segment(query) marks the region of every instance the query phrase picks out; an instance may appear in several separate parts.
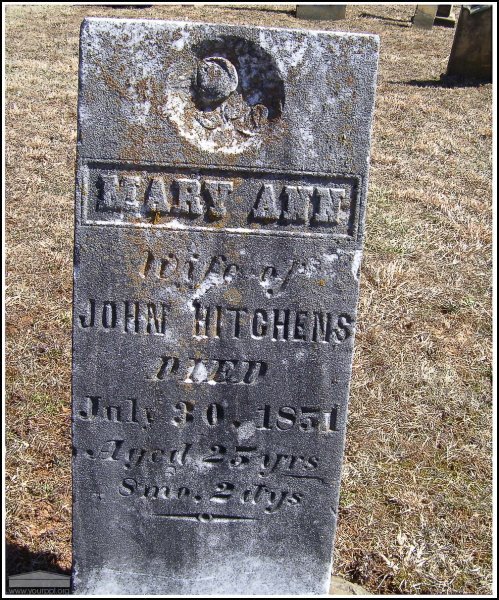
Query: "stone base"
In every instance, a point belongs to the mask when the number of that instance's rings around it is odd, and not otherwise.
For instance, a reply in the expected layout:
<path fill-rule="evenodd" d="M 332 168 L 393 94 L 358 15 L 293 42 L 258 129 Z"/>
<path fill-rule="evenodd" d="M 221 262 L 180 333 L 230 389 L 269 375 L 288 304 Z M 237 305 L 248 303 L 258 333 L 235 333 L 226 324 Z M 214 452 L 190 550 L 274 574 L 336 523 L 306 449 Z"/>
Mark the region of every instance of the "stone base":
<path fill-rule="evenodd" d="M 333 576 L 331 582 L 329 593 L 329 595 L 336 596 L 365 595 L 373 595 L 361 586 L 357 584 L 348 581 L 340 577 Z"/>
<path fill-rule="evenodd" d="M 448 16 L 450 17 L 445 17 L 439 16 L 437 15 L 434 20 L 434 25 L 446 26 L 451 28 L 455 27 L 456 23 L 456 18 L 452 15 Z"/>

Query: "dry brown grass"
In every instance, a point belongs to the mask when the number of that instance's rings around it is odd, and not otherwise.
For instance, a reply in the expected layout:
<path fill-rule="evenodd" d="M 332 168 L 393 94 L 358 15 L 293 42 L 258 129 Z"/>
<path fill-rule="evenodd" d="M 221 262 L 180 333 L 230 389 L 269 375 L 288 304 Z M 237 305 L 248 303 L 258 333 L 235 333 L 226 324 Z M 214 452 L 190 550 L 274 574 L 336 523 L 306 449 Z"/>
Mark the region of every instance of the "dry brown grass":
<path fill-rule="evenodd" d="M 73 193 L 79 24 L 85 15 L 137 16 L 375 32 L 381 35 L 381 56 L 360 311 L 335 567 L 336 572 L 381 593 L 491 593 L 491 156 L 492 134 L 491 85 L 451 86 L 438 84 L 451 48 L 453 30 L 438 27 L 429 32 L 409 28 L 413 6 L 349 6 L 346 22 L 299 22 L 283 7 L 265 10 L 239 8 L 162 6 L 138 11 L 106 8 L 36 5 L 7 8 L 7 141 L 8 145 L 7 266 L 7 401 L 8 533 L 11 572 L 51 566 L 62 569 L 70 567 L 70 331 Z"/>

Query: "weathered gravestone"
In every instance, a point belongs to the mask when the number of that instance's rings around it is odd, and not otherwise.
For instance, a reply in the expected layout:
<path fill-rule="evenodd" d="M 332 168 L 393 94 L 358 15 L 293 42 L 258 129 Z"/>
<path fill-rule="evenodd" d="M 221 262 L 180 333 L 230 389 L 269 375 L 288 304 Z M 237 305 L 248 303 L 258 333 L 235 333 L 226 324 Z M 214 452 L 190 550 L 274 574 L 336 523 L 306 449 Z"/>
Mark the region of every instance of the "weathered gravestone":
<path fill-rule="evenodd" d="M 453 13 L 453 4 L 445 4 L 443 5 L 438 5 L 434 21 L 434 25 L 442 25 L 451 27 L 455 26 L 456 21 L 455 17 Z"/>
<path fill-rule="evenodd" d="M 432 29 L 437 12 L 438 8 L 438 5 L 418 4 L 414 15 L 412 21 L 414 27 L 422 29 Z"/>
<path fill-rule="evenodd" d="M 298 4 L 296 7 L 296 17 L 300 19 L 309 20 L 341 20 L 346 18 L 346 5 L 330 5 Z"/>
<path fill-rule="evenodd" d="M 486 81 L 492 81 L 492 51 L 493 47 L 492 38 L 492 5 L 464 5 L 461 9 L 447 68 L 447 75 L 457 77 L 480 79 Z"/>
<path fill-rule="evenodd" d="M 128 594 L 293 594 L 327 593 L 336 520 L 351 367 L 366 196 L 369 144 L 377 62 L 378 38 L 367 35 L 140 20 L 86 19 L 81 30 L 75 249 L 73 371 L 74 590 L 79 593 Z"/>

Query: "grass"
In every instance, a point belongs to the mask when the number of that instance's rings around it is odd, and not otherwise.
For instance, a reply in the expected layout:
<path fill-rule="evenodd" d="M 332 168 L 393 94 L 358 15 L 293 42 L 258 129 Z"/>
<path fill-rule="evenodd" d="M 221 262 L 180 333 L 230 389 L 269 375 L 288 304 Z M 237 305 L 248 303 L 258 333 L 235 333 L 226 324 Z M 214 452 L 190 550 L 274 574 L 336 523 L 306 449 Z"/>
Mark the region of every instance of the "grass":
<path fill-rule="evenodd" d="M 381 35 L 381 58 L 373 143 L 367 232 L 339 524 L 335 553 L 335 573 L 362 584 L 375 593 L 430 594 L 486 594 L 491 592 L 491 375 L 491 271 L 492 85 L 440 81 L 450 50 L 454 30 L 438 26 L 427 32 L 409 26 L 414 6 L 349 6 L 345 22 L 298 22 L 287 7 L 248 8 L 160 6 L 139 10 L 81 6 L 20 5 L 7 7 L 7 279 L 7 364 L 6 369 L 8 566 L 10 573 L 39 568 L 69 569 L 71 553 L 70 398 L 72 230 L 79 24 L 85 15 L 133 16 L 373 32 Z"/>

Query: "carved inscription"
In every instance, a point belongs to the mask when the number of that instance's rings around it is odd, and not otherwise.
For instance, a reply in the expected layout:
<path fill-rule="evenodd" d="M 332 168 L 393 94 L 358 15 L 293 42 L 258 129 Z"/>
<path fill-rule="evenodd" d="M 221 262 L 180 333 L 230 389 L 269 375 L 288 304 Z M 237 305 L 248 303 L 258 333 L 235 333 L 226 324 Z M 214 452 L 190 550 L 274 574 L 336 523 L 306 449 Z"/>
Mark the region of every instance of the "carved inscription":
<path fill-rule="evenodd" d="M 137 224 L 142 222 L 154 226 L 178 227 L 180 222 L 186 226 L 206 227 L 215 226 L 231 229 L 251 229 L 281 231 L 321 232 L 354 238 L 356 229 L 358 180 L 350 176 L 283 175 L 279 174 L 254 173 L 248 178 L 245 172 L 199 169 L 199 174 L 192 176 L 192 170 L 163 167 L 138 169 L 127 165 L 112 166 L 90 163 L 88 178 L 88 196 L 85 206 L 86 223 L 113 224 Z"/>
<path fill-rule="evenodd" d="M 285 406 L 278 408 L 266 404 L 264 408 L 257 408 L 257 412 L 260 416 L 259 423 L 257 427 L 258 430 L 270 431 L 274 429 L 285 431 L 295 429 L 301 432 L 312 432 L 315 430 L 324 433 L 338 431 L 337 426 L 337 419 L 339 406 L 336 405 L 329 409 L 322 409 L 319 407 L 303 406 L 299 407 Z"/>
<path fill-rule="evenodd" d="M 80 454 L 86 459 L 94 461 L 103 461 L 116 463 L 123 467 L 124 470 L 134 469 L 142 465 L 159 467 L 164 474 L 175 474 L 175 466 L 182 466 L 186 464 L 186 460 L 192 444 L 187 443 L 176 449 L 130 447 L 124 439 L 110 439 L 99 445 L 95 448 L 86 448 L 80 449 L 74 448 L 74 455 Z"/>
<path fill-rule="evenodd" d="M 176 380 L 186 383 L 193 383 L 198 384 L 205 383 L 213 385 L 220 384 L 233 384 L 252 385 L 256 383 L 267 374 L 268 366 L 267 362 L 259 360 L 223 359 L 217 359 L 190 357 L 182 363 L 177 356 L 162 356 L 161 365 L 155 376 L 156 380 Z"/>
<path fill-rule="evenodd" d="M 192 336 L 199 339 L 206 338 L 244 340 L 263 340 L 320 343 L 338 345 L 352 336 L 354 329 L 354 322 L 351 316 L 345 313 L 340 315 L 320 310 L 294 310 L 286 308 L 275 308 L 271 309 L 230 306 L 206 306 L 195 300 L 193 304 L 194 312 L 193 317 Z M 155 335 L 165 335 L 168 331 L 169 319 L 174 319 L 165 303 L 108 300 L 102 301 L 90 299 L 84 312 L 79 315 L 79 325 L 83 330 L 96 329 L 121 333 Z M 218 365 L 208 365 L 200 359 L 193 359 L 191 372 L 197 381 L 202 369 L 207 369 L 214 381 L 221 376 L 220 368 L 223 372 L 236 370 L 236 364 L 232 364 L 230 359 L 224 360 L 220 359 Z M 178 368 L 175 357 L 164 357 L 165 362 L 158 373 L 158 379 L 163 379 L 167 364 L 170 374 L 175 374 Z M 246 374 L 239 377 L 252 383 L 256 367 L 248 365 Z M 236 361 L 238 370 L 242 372 L 245 368 L 243 361 Z M 257 370 L 260 375 L 266 368 L 256 361 L 259 365 Z M 214 375 L 214 368 L 219 374 Z"/>
<path fill-rule="evenodd" d="M 252 212 L 255 220 L 266 222 L 272 222 L 280 220 L 285 223 L 328 224 L 338 224 L 339 214 L 341 206 L 341 200 L 345 198 L 345 190 L 341 188 L 302 186 L 284 186 L 280 192 L 271 184 L 264 184 L 260 189 Z"/>
<path fill-rule="evenodd" d="M 299 505 L 304 498 L 304 494 L 280 488 L 273 488 L 266 485 L 257 483 L 247 486 L 243 486 L 227 481 L 217 482 L 212 490 L 195 490 L 185 486 L 174 488 L 163 482 L 153 482 L 128 477 L 123 479 L 118 493 L 124 497 L 136 496 L 152 500 L 183 500 L 196 505 L 206 498 L 205 503 L 217 506 L 224 505 L 230 507 L 247 505 L 254 506 L 265 514 L 272 514 L 287 507 Z"/>
<path fill-rule="evenodd" d="M 188 287 L 195 290 L 193 298 L 198 299 L 212 288 L 240 282 L 242 276 L 257 278 L 267 298 L 283 296 L 290 283 L 299 278 L 317 278 L 317 282 L 323 283 L 335 276 L 340 261 L 340 254 L 335 252 L 327 253 L 321 256 L 311 256 L 300 259 L 296 258 L 287 261 L 282 265 L 277 266 L 267 262 L 261 263 L 256 256 L 250 265 L 243 266 L 238 262 L 232 262 L 226 255 L 211 256 L 195 252 L 182 256 L 172 252 L 159 253 L 148 250 L 143 259 L 143 265 L 138 274 L 145 279 L 163 280 L 176 287 Z"/>
<path fill-rule="evenodd" d="M 166 417 L 171 423 L 182 427 L 193 422 L 195 418 L 202 420 L 206 425 L 213 426 L 229 423 L 237 429 L 241 426 L 240 417 L 232 408 L 229 412 L 222 403 L 210 402 L 205 405 L 186 401 L 175 402 L 172 404 L 166 403 L 164 407 L 155 411 L 150 407 L 144 406 L 135 397 L 117 400 L 107 399 L 97 395 L 88 395 L 80 402 L 77 414 L 79 420 L 90 422 L 96 421 L 137 425 L 143 428 L 150 426 L 153 421 Z M 286 406 L 278 407 L 267 405 L 256 408 L 252 424 L 255 430 L 272 430 L 285 431 L 295 428 L 302 432 L 311 432 L 315 430 L 324 433 L 339 432 L 338 419 L 339 404 L 327 407 L 315 406 Z"/>
<path fill-rule="evenodd" d="M 164 335 L 167 331 L 167 316 L 169 309 L 167 303 L 157 302 L 141 302 L 134 300 L 126 300 L 122 301 L 89 299 L 85 311 L 79 315 L 79 326 L 83 329 L 100 329 L 108 331 L 112 330 L 135 334 Z"/>
<path fill-rule="evenodd" d="M 231 181 L 217 181 L 175 178 L 167 186 L 162 178 L 156 177 L 145 183 L 136 176 L 119 175 L 100 175 L 99 185 L 101 190 L 96 210 L 123 213 L 139 214 L 144 204 L 148 213 L 173 214 L 190 217 L 205 216 L 213 220 L 220 219 L 226 215 L 228 203 L 231 199 L 235 184 Z M 345 190 L 341 188 L 314 186 L 278 186 L 268 183 L 262 185 L 258 191 L 255 203 L 251 213 L 255 220 L 268 222 L 280 220 L 284 223 L 329 224 L 338 224 L 341 202 L 345 197 Z M 138 187 L 144 187 L 146 191 L 144 197 L 138 198 Z"/>
<path fill-rule="evenodd" d="M 223 504 L 231 498 L 243 505 L 259 504 L 261 498 L 265 514 L 270 514 L 287 505 L 299 505 L 305 494 L 269 488 L 267 484 L 257 483 L 236 493 L 234 484 L 228 482 L 223 490 L 218 483 L 216 493 L 207 495 L 205 491 L 194 491 L 181 483 L 182 472 L 201 462 L 212 469 L 247 470 L 258 478 L 272 478 L 276 476 L 314 481 L 323 485 L 328 485 L 318 456 L 279 450 L 268 450 L 258 442 L 228 446 L 224 443 L 211 443 L 189 438 L 175 446 L 130 445 L 124 428 L 119 436 L 105 437 L 94 445 L 73 448 L 74 455 L 95 463 L 113 465 L 120 470 L 135 474 L 123 478 L 115 492 L 120 496 L 175 501 L 183 499 L 196 503 L 205 500 L 210 503 Z M 338 404 L 330 407 L 312 406 L 283 406 L 279 408 L 267 405 L 256 409 L 253 421 L 241 421 L 236 407 L 213 402 L 202 405 L 184 401 L 174 402 L 166 401 L 154 410 L 136 398 L 106 399 L 99 395 L 88 395 L 79 401 L 75 419 L 84 423 L 98 422 L 111 428 L 118 424 L 124 427 L 137 427 L 143 430 L 155 423 L 165 422 L 182 429 L 199 422 L 210 428 L 221 427 L 235 431 L 249 428 L 256 432 L 287 432 L 294 430 L 301 433 L 330 435 L 340 431 L 338 419 Z M 157 479 L 146 481 L 141 474 L 144 469 L 173 480 L 159 484 Z"/>
<path fill-rule="evenodd" d="M 142 278 L 153 278 L 168 281 L 177 286 L 183 284 L 196 286 L 196 296 L 200 296 L 214 286 L 232 283 L 240 270 L 239 265 L 231 262 L 226 256 L 222 255 L 210 257 L 202 256 L 197 253 L 192 253 L 188 256 L 181 257 L 171 251 L 164 256 L 155 254 L 149 249 L 144 260 L 144 266 L 139 273 Z"/>
<path fill-rule="evenodd" d="M 205 214 L 212 219 L 220 219 L 225 215 L 227 202 L 233 190 L 233 182 L 213 181 L 200 181 L 196 179 L 173 179 L 169 186 L 165 186 L 164 180 L 159 177 L 154 177 L 145 183 L 146 191 L 139 204 L 138 191 L 139 187 L 144 187 L 144 183 L 136 176 L 119 176 L 115 174 L 100 175 L 99 184 L 101 191 L 97 207 L 97 211 L 108 211 L 120 213 L 138 213 L 143 204 L 149 213 L 170 214 L 173 210 L 176 214 L 196 217 Z"/>
<path fill-rule="evenodd" d="M 289 449 L 289 440 L 336 438 L 345 428 L 341 404 L 320 399 L 314 392 L 308 400 L 290 395 L 279 403 L 267 401 L 265 388 L 280 376 L 278 367 L 269 359 L 268 344 L 310 344 L 324 350 L 342 345 L 354 335 L 355 319 L 348 313 L 314 307 L 310 299 L 303 307 L 287 293 L 296 283 L 323 286 L 335 279 L 337 266 L 347 259 L 339 250 L 292 256 L 273 261 L 255 256 L 247 260 L 244 253 L 208 253 L 201 247 L 180 250 L 145 244 L 133 276 L 151 286 L 146 298 L 90 298 L 79 305 L 77 326 L 84 336 L 129 336 L 166 342 L 174 335 L 181 336 L 186 345 L 184 351 L 156 350 L 143 367 L 138 353 L 132 377 L 155 386 L 154 398 L 88 393 L 77 402 L 76 420 L 85 427 L 99 426 L 99 435 L 94 444 L 75 446 L 74 455 L 117 476 L 99 496 L 124 502 L 149 501 L 158 506 L 154 516 L 163 519 L 180 519 L 199 524 L 258 521 L 285 510 L 300 511 L 310 497 L 303 484 L 328 487 L 333 485 L 325 463 L 315 453 Z M 342 201 L 324 187 L 288 188 L 280 211 L 287 211 L 289 220 L 304 221 L 298 198 L 311 202 L 317 193 L 316 214 L 332 219 Z M 269 223 L 278 197 L 265 187 L 252 208 L 253 216 Z M 245 402 L 227 395 L 213 398 L 209 392 L 201 398 L 187 390 L 224 390 L 261 389 L 263 394 Z M 180 186 L 185 211 L 199 211 L 203 188 L 184 182 Z M 211 291 L 224 297 L 250 282 L 252 286 L 251 302 L 209 302 Z M 181 436 L 177 443 L 150 443 L 141 435 L 154 428 Z M 149 189 L 155 209 L 174 206 L 164 194 L 164 183 L 155 182 Z M 222 213 L 231 188 L 219 189 L 211 194 L 208 206 Z M 183 331 L 179 333 L 175 294 L 183 294 L 187 314 Z M 123 187 L 123 199 L 127 208 L 137 204 L 133 185 Z M 207 476 L 193 486 L 190 474 L 199 471 Z M 230 476 L 245 472 L 245 485 Z M 237 436 L 239 443 L 227 443 L 227 433 Z M 226 342 L 236 344 L 232 352 L 222 351 Z M 252 352 L 240 351 L 244 343 L 251 343 Z M 116 198 L 110 190 L 107 205 L 112 206 Z M 283 439 L 269 447 L 265 439 Z"/>
<path fill-rule="evenodd" d="M 153 420 L 152 409 L 146 406 L 139 406 L 138 400 L 134 398 L 125 399 L 117 402 L 112 401 L 106 401 L 100 396 L 94 395 L 85 397 L 83 401 L 79 406 L 76 414 L 78 419 L 89 422 L 96 421 L 102 421 L 112 423 L 126 423 L 146 427 L 150 426 Z"/>
<path fill-rule="evenodd" d="M 200 524 L 257 521 L 284 510 L 301 511 L 309 496 L 303 484 L 328 487 L 333 484 L 318 454 L 288 448 L 289 440 L 332 439 L 342 434 L 345 420 L 342 406 L 313 392 L 309 398 L 295 398 L 290 389 L 280 402 L 269 401 L 268 387 L 281 376 L 281 368 L 269 348 L 282 343 L 286 353 L 293 345 L 311 345 L 321 352 L 341 346 L 352 338 L 356 322 L 350 313 L 315 307 L 313 294 L 301 307 L 301 298 L 296 299 L 289 293 L 297 284 L 322 287 L 334 282 L 339 265 L 350 264 L 348 255 L 336 249 L 273 258 L 243 253 L 209 253 L 200 245 L 182 249 L 148 242 L 140 245 L 141 255 L 135 260 L 134 285 L 148 285 L 148 292 L 130 299 L 92 297 L 79 304 L 76 323 L 83 336 L 124 336 L 157 344 L 144 361 L 141 351 L 129 362 L 133 381 L 155 386 L 153 396 L 88 393 L 77 401 L 75 417 L 83 427 L 99 426 L 99 435 L 94 444 L 75 445 L 74 456 L 117 475 L 100 496 L 128 502 L 153 500 L 161 508 L 154 516 L 166 519 L 182 519 Z M 317 193 L 316 214 L 332 219 L 342 201 L 323 186 L 287 187 L 285 204 L 281 206 L 291 220 L 304 220 L 299 198 L 311 202 Z M 266 187 L 252 208 L 254 217 L 269 222 L 278 198 Z M 203 188 L 183 182 L 180 186 L 185 211 L 198 211 Z M 163 194 L 164 184 L 154 183 L 149 189 L 157 208 L 174 206 Z M 211 193 L 209 207 L 223 212 L 227 195 L 219 188 Z M 150 443 L 143 434 L 157 429 L 166 433 L 160 443 Z M 132 185 L 123 187 L 125 206 L 137 204 Z M 191 474 L 198 471 L 206 476 L 193 486 Z M 253 292 L 245 297 L 234 291 L 250 285 Z M 245 471 L 245 486 L 230 476 Z M 184 347 L 170 346 L 169 339 L 182 339 Z M 166 443 L 170 432 L 176 432 L 177 443 Z M 181 297 L 184 315 L 180 321 L 177 298 Z M 225 396 L 211 396 L 222 389 L 232 390 Z M 227 434 L 237 437 L 239 443 L 227 443 Z M 110 190 L 108 206 L 117 199 Z M 251 390 L 261 390 L 261 395 L 248 395 Z M 236 394 L 244 390 L 249 393 L 242 397 Z M 282 439 L 281 448 L 274 440 Z"/>
<path fill-rule="evenodd" d="M 285 308 L 265 309 L 255 309 L 235 307 L 205 306 L 195 302 L 194 336 L 200 338 L 262 340 L 324 343 L 333 345 L 342 343 L 352 335 L 354 328 L 354 320 L 347 314 L 334 315 L 334 313 L 314 310 L 293 310 Z"/>
<path fill-rule="evenodd" d="M 317 456 L 301 455 L 289 453 L 282 451 L 264 452 L 256 445 L 239 445 L 228 447 L 217 443 L 205 449 L 202 445 L 191 443 L 183 443 L 179 448 L 137 447 L 131 447 L 123 438 L 107 440 L 91 448 L 74 448 L 74 453 L 92 461 L 104 461 L 108 463 L 115 463 L 127 471 L 133 470 L 142 465 L 146 465 L 150 468 L 155 468 L 165 475 L 174 475 L 185 466 L 200 460 L 216 469 L 218 464 L 235 471 L 249 469 L 258 470 L 258 476 L 265 478 L 277 473 L 282 475 L 300 478 L 317 478 L 317 472 L 320 465 L 320 460 Z"/>

